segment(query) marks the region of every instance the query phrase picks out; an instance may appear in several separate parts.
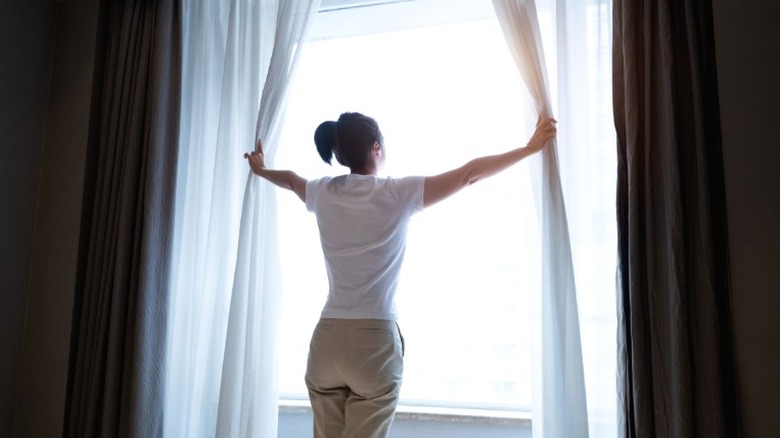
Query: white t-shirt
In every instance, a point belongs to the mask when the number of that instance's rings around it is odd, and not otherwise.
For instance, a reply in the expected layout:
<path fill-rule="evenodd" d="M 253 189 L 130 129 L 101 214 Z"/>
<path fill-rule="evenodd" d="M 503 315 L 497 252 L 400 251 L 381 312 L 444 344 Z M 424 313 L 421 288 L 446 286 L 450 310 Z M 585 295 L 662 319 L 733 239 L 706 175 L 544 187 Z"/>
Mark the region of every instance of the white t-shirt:
<path fill-rule="evenodd" d="M 370 175 L 350 174 L 336 177 L 327 177 L 307 182 L 305 198 L 307 209 L 316 214 L 329 282 L 329 294 L 321 316 L 325 318 L 396 320 L 394 299 L 406 244 L 407 225 L 412 215 L 423 209 L 424 177 L 382 178 Z"/>

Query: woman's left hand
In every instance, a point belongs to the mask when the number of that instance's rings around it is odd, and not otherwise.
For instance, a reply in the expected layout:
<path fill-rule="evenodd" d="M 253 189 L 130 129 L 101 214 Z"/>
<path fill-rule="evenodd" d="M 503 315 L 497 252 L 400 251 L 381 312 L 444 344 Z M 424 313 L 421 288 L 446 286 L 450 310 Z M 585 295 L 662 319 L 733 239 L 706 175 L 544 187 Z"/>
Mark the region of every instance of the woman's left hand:
<path fill-rule="evenodd" d="M 527 144 L 528 149 L 535 153 L 540 151 L 548 144 L 548 140 L 554 137 L 557 133 L 557 121 L 550 117 L 543 118 L 540 113 L 537 123 L 536 128 L 532 137 Z"/>

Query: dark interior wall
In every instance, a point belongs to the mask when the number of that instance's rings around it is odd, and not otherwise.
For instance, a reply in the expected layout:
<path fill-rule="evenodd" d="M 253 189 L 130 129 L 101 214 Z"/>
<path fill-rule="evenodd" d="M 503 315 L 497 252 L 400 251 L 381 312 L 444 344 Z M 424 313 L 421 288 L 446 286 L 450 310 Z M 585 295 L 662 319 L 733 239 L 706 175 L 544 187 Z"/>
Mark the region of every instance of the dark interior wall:
<path fill-rule="evenodd" d="M 780 57 L 777 47 L 780 42 L 780 3 L 775 0 L 752 0 L 742 1 L 714 0 L 717 57 L 729 229 L 737 369 L 741 392 L 741 411 L 745 435 L 749 437 L 777 436 L 780 425 L 780 275 L 780 137 Z"/>
<path fill-rule="evenodd" d="M 19 379 L 24 328 L 26 296 L 33 248 L 34 224 L 44 141 L 44 132 L 54 49 L 54 3 L 50 0 L 0 1 L 0 325 L 0 436 L 11 436 Z"/>
<path fill-rule="evenodd" d="M 0 250 L 0 323 L 0 437 L 52 437 L 61 435 L 68 361 L 70 325 L 75 278 L 80 216 L 98 8 L 98 0 L 13 0 L 0 3 L 0 137 L 2 144 L 0 151 L 0 228 L 2 239 Z"/>
<path fill-rule="evenodd" d="M 29 281 L 26 297 L 26 317 L 14 430 L 14 437 L 53 437 L 61 435 L 64 411 L 70 341 L 70 334 L 78 245 L 95 50 L 99 0 L 63 0 L 56 3 L 56 32 L 43 155 L 41 165 Z"/>

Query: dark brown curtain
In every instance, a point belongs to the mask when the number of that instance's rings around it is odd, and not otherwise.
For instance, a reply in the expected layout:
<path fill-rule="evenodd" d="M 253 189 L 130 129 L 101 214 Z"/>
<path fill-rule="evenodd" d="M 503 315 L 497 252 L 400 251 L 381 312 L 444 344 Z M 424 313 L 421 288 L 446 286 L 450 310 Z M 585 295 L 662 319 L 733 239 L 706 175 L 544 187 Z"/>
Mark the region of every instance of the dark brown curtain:
<path fill-rule="evenodd" d="M 69 437 L 155 437 L 163 435 L 163 399 L 168 289 L 179 119 L 180 76 L 180 8 L 178 0 L 104 0 L 101 5 L 83 205 L 80 255 L 71 344 L 70 366 L 63 435 Z"/>
<path fill-rule="evenodd" d="M 618 378 L 622 437 L 732 437 L 740 435 L 733 355 L 727 230 L 712 14 L 710 1 L 678 0 L 614 0 L 613 83 L 614 113 L 618 143 L 618 216 L 620 271 L 618 294 L 619 330 Z"/>

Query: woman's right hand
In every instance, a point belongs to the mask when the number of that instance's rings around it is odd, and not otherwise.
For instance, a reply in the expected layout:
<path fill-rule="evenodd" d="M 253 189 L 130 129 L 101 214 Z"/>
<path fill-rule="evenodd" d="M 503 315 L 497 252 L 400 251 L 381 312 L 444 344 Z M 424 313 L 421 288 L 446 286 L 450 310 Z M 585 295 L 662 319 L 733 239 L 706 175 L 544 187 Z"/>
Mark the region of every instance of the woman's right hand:
<path fill-rule="evenodd" d="M 543 118 L 540 114 L 534 133 L 528 143 L 527 148 L 534 153 L 541 151 L 551 138 L 555 136 L 557 132 L 557 126 L 556 128 L 557 121 L 551 117 Z"/>
<path fill-rule="evenodd" d="M 250 167 L 255 174 L 260 175 L 262 170 L 265 169 L 264 157 L 264 153 L 262 141 L 258 139 L 255 151 L 244 154 L 244 158 L 248 160 Z"/>

